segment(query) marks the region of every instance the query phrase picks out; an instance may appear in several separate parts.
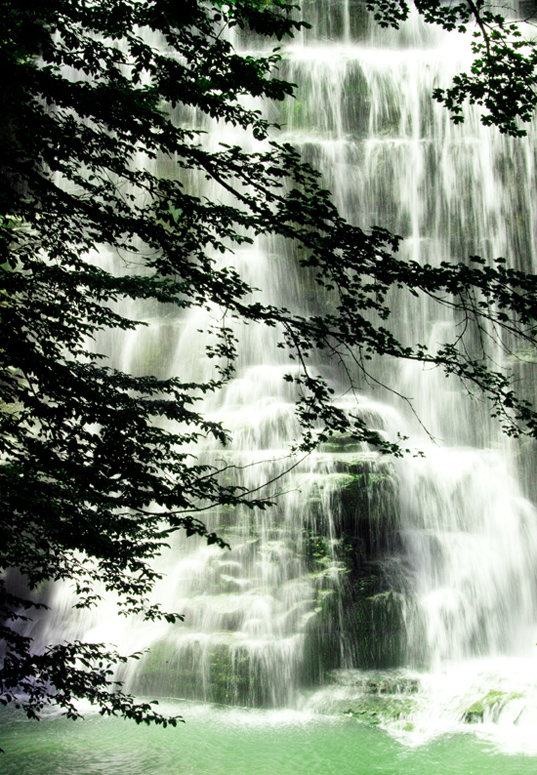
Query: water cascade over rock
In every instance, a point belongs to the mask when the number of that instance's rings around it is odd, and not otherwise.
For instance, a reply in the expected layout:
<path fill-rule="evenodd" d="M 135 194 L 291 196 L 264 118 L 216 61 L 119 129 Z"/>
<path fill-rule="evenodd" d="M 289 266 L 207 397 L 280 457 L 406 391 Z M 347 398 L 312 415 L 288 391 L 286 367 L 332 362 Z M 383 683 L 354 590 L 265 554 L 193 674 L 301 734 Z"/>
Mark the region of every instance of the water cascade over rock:
<path fill-rule="evenodd" d="M 535 659 L 537 626 L 537 516 L 531 501 L 536 495 L 533 451 L 504 439 L 482 402 L 470 399 L 456 381 L 414 363 L 380 362 L 371 366 L 374 382 L 355 375 L 360 395 L 345 394 L 346 380 L 339 364 L 328 358 L 317 367 L 329 376 L 342 405 L 355 406 L 370 425 L 394 439 L 397 431 L 409 436 L 408 446 L 425 453 L 394 461 L 338 436 L 287 474 L 289 442 L 296 436 L 292 387 L 281 378 L 291 368 L 271 331 L 250 326 L 237 331 L 240 340 L 237 376 L 207 409 L 233 432 L 230 448 L 195 450 L 209 462 L 226 469 L 223 474 L 253 490 L 268 481 L 277 504 L 265 512 L 219 510 L 201 516 L 232 545 L 228 552 L 182 537 L 162 561 L 166 576 L 155 592 L 165 608 L 185 614 L 185 622 L 174 625 L 117 621 L 108 609 L 74 615 L 59 589 L 42 637 L 47 641 L 54 633 L 116 643 L 121 650 L 152 648 L 127 677 L 129 688 L 137 693 L 190 698 L 241 705 L 275 707 L 300 704 L 305 689 L 317 689 L 312 701 L 316 707 L 372 714 L 383 694 L 400 703 L 396 715 L 411 715 L 415 698 L 438 675 L 440 684 L 452 664 L 469 684 L 484 665 L 495 677 L 512 658 Z M 413 18 L 400 33 L 377 29 L 360 2 L 309 0 L 302 11 L 314 28 L 283 48 L 282 76 L 298 84 L 297 101 L 265 106 L 268 117 L 285 124 L 279 139 L 292 143 L 322 174 L 344 216 L 364 228 L 380 225 L 403 237 L 402 255 L 433 265 L 478 254 L 487 259 L 504 256 L 527 271 L 537 256 L 535 136 L 515 141 L 481 126 L 478 113 L 469 111 L 464 125 L 453 126 L 446 111 L 431 99 L 431 92 L 468 63 L 468 38 L 427 30 Z M 152 325 L 110 346 L 120 368 L 208 379 L 214 366 L 204 355 L 211 315 L 201 309 L 182 318 L 172 311 L 164 319 L 143 315 Z M 263 240 L 236 251 L 235 264 L 252 285 L 263 289 L 263 300 L 297 305 L 310 315 L 325 301 L 280 243 Z M 394 294 L 392 304 L 397 336 L 436 347 L 462 323 L 432 299 L 404 300 Z M 475 721 L 509 704 L 514 719 L 521 697 L 509 697 L 500 677 L 495 701 L 480 687 L 452 711 L 460 720 Z M 228 128 L 210 126 L 209 143 L 255 143 Z M 516 367 L 526 377 L 535 369 L 531 352 Z M 256 49 L 256 39 L 237 39 L 237 47 Z M 419 419 L 400 396 L 412 397 Z"/>

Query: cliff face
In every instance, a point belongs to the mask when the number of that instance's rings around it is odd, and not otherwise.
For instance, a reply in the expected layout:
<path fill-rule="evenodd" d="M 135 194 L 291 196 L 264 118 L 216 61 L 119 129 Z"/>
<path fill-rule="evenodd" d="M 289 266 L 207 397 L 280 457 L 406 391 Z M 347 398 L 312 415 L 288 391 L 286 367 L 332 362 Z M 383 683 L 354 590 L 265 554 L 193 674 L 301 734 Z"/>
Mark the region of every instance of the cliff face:
<path fill-rule="evenodd" d="M 399 586 L 402 573 L 393 574 L 395 554 L 399 546 L 397 519 L 397 484 L 393 464 L 358 448 L 348 439 L 336 438 L 315 457 L 315 467 L 300 479 L 300 490 L 295 490 L 264 519 L 247 514 L 220 527 L 233 548 L 229 554 L 213 554 L 204 566 L 197 591 L 186 604 L 184 625 L 178 625 L 151 648 L 135 679 L 135 690 L 241 705 L 260 706 L 293 705 L 300 690 L 330 681 L 329 671 L 342 668 L 379 669 L 403 665 L 406 656 L 405 599 Z"/>

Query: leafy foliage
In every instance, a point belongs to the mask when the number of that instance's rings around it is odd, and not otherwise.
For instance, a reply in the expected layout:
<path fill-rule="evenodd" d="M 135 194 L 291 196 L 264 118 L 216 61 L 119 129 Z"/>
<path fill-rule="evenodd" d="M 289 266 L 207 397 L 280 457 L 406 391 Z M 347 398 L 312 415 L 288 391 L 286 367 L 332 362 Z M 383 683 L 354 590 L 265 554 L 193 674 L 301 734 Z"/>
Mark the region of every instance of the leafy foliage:
<path fill-rule="evenodd" d="M 266 508 L 270 502 L 220 478 L 218 471 L 192 457 L 190 445 L 206 437 L 225 446 L 229 435 L 221 423 L 205 417 L 197 407 L 203 396 L 218 391 L 232 375 L 236 341 L 226 319 L 279 328 L 283 346 L 299 366 L 285 378 L 296 387 L 297 412 L 303 431 L 294 448 L 306 452 L 336 431 L 344 431 L 382 451 L 401 455 L 400 445 L 388 442 L 332 402 L 332 387 L 311 368 L 312 352 L 326 351 L 347 369 L 367 373 L 367 362 L 378 355 L 438 366 L 488 394 L 508 433 L 537 435 L 537 418 L 531 406 L 518 399 L 508 376 L 467 353 L 461 338 L 436 352 L 399 342 L 389 327 L 391 289 L 427 295 L 453 308 L 485 334 L 533 341 L 537 304 L 537 278 L 476 260 L 471 264 L 420 265 L 397 258 L 398 237 L 379 227 L 365 232 L 342 219 L 316 173 L 291 146 L 268 139 L 275 128 L 243 96 L 280 100 L 293 93 L 293 86 L 277 78 L 278 50 L 265 56 L 239 55 L 226 32 L 236 27 L 279 39 L 302 28 L 286 0 L 197 1 L 139 0 L 55 0 L 45 3 L 5 0 L 0 11 L 0 71 L 3 75 L 0 112 L 0 403 L 1 460 L 0 567 L 19 569 L 32 589 L 48 579 L 73 581 L 81 607 L 99 603 L 95 582 L 118 594 L 123 612 L 173 621 L 181 617 L 150 604 L 149 595 L 159 574 L 152 563 L 179 528 L 224 547 L 226 542 L 206 528 L 198 514 L 214 505 Z M 54 700 L 76 717 L 75 698 L 89 698 L 105 712 L 163 724 L 165 719 L 122 693 L 112 680 L 112 665 L 123 659 L 103 645 L 62 644 L 36 655 L 22 629 L 31 603 L 6 591 L 0 584 L 5 643 L 1 698 L 21 703 L 32 716 Z M 180 308 L 221 309 L 222 321 L 206 354 L 215 362 L 214 379 L 199 383 L 119 372 L 90 343 L 104 331 L 130 331 L 142 324 L 120 313 L 117 302 L 143 299 Z M 263 235 L 294 241 L 303 267 L 331 300 L 326 314 L 309 315 L 264 303 L 233 266 L 233 249 Z M 209 151 L 201 128 L 183 119 L 185 106 L 208 118 L 246 129 L 260 142 L 255 151 L 224 145 Z M 457 27 L 468 23 L 472 6 L 447 7 L 423 2 L 431 20 Z M 188 174 L 217 183 L 223 195 L 210 201 L 184 186 Z M 404 4 L 378 4 L 380 23 L 396 24 L 406 16 Z M 448 104 L 455 113 L 464 93 L 488 103 L 464 80 Z M 103 246 L 118 256 L 116 271 L 103 269 L 95 256 Z M 174 165 L 174 175 L 156 176 L 153 163 L 164 158 Z M 520 98 L 507 120 L 529 115 Z M 227 264 L 216 263 L 218 253 L 230 259 Z"/>
<path fill-rule="evenodd" d="M 446 89 L 436 88 L 432 95 L 451 112 L 454 124 L 464 121 L 463 103 L 477 104 L 483 108 L 482 124 L 496 127 L 503 133 L 518 137 L 528 134 L 520 123 L 531 121 L 537 106 L 537 39 L 531 19 L 515 20 L 515 9 L 490 3 L 483 0 L 466 0 L 460 3 L 447 4 L 438 0 L 415 0 L 414 6 L 427 23 L 436 24 L 447 30 L 456 30 L 462 33 L 472 30 L 472 51 L 475 56 L 470 72 L 455 75 L 452 86 Z M 368 0 L 367 7 L 381 26 L 398 28 L 400 23 L 408 18 L 410 8 L 404 0 Z"/>

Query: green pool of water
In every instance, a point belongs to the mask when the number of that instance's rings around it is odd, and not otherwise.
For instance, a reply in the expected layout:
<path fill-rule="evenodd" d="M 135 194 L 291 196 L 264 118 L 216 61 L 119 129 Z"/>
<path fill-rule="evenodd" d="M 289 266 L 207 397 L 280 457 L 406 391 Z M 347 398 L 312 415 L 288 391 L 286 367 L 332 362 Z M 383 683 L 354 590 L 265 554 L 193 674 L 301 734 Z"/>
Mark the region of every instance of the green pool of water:
<path fill-rule="evenodd" d="M 14 712 L 4 712 L 0 717 L 1 743 L 5 751 L 0 761 L 0 772 L 5 775 L 459 775 L 536 775 L 537 757 L 519 753 L 508 756 L 472 733 L 443 735 L 421 745 L 410 746 L 396 740 L 381 729 L 364 725 L 352 718 L 317 716 L 292 712 L 244 711 L 203 706 L 165 705 L 168 711 L 182 714 L 188 722 L 175 729 L 153 728 L 91 714 L 83 721 L 73 722 L 54 715 L 32 723 Z"/>

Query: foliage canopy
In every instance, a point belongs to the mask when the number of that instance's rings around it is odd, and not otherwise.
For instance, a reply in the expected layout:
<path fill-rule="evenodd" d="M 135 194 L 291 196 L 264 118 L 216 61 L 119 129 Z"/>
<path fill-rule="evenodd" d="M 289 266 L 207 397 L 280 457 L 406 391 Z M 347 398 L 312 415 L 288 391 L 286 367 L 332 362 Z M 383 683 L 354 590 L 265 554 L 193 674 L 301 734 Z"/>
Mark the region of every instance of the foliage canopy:
<path fill-rule="evenodd" d="M 0 71 L 3 75 L 0 114 L 0 436 L 0 567 L 19 569 L 33 590 L 46 580 L 72 580 L 81 606 L 98 603 L 95 581 L 120 595 L 123 611 L 172 621 L 179 617 L 147 602 L 158 573 L 152 563 L 178 528 L 224 546 L 222 539 L 207 530 L 198 514 L 213 503 L 264 508 L 269 502 L 219 479 L 218 472 L 192 458 L 185 446 L 208 436 L 225 445 L 229 436 L 221 423 L 206 418 L 196 406 L 203 395 L 218 391 L 232 375 L 236 341 L 226 317 L 282 329 L 282 344 L 300 367 L 286 378 L 296 386 L 297 413 L 304 431 L 295 448 L 306 452 L 335 431 L 345 431 L 385 452 L 402 452 L 331 402 L 331 387 L 308 366 L 310 354 L 320 349 L 364 369 L 373 356 L 411 359 L 439 367 L 484 391 L 508 433 L 537 435 L 537 416 L 529 404 L 517 398 L 510 377 L 480 358 L 471 358 L 459 340 L 432 352 L 423 344 L 403 345 L 390 330 L 389 291 L 395 287 L 412 294 L 425 294 L 458 310 L 476 325 L 532 342 L 537 311 L 537 278 L 508 268 L 501 259 L 491 267 L 479 259 L 432 268 L 397 258 L 398 237 L 377 226 L 366 232 L 342 219 L 314 171 L 291 146 L 271 140 L 274 128 L 243 96 L 280 100 L 293 93 L 293 86 L 277 77 L 278 50 L 257 56 L 236 52 L 226 31 L 237 27 L 277 40 L 303 29 L 293 5 L 284 0 L 174 1 L 5 0 L 0 11 Z M 52 700 L 76 717 L 75 699 L 85 697 L 100 704 L 103 713 L 119 713 L 139 721 L 171 722 L 146 705 L 138 705 L 111 683 L 112 667 L 120 658 L 103 647 L 85 644 L 54 645 L 39 655 L 22 631 L 31 603 L 8 592 L 2 581 L 2 635 L 5 641 L 0 702 L 20 701 L 31 716 Z M 476 61 L 471 74 L 458 76 L 451 89 L 436 94 L 460 122 L 463 99 L 485 106 L 484 121 L 517 136 L 535 108 L 535 45 L 482 3 L 447 6 L 433 0 L 415 3 L 426 20 L 459 30 L 476 20 Z M 89 344 L 103 330 L 133 330 L 139 323 L 122 315 L 116 301 L 146 299 L 184 309 L 200 306 L 223 311 L 208 355 L 215 363 L 214 379 L 202 383 L 127 374 L 114 369 Z M 309 316 L 264 303 L 233 266 L 232 250 L 262 235 L 296 242 L 301 265 L 332 298 L 329 313 Z M 182 120 L 182 108 L 249 131 L 260 145 L 251 153 L 236 145 L 208 150 L 203 131 Z M 218 184 L 230 205 L 193 194 L 183 185 L 187 174 L 197 174 Z M 409 14 L 405 2 L 368 2 L 379 23 L 396 25 Z M 104 270 L 95 256 L 103 247 L 121 256 L 126 267 L 137 264 L 137 272 Z M 174 176 L 155 176 L 153 162 L 164 157 L 175 165 Z"/>

